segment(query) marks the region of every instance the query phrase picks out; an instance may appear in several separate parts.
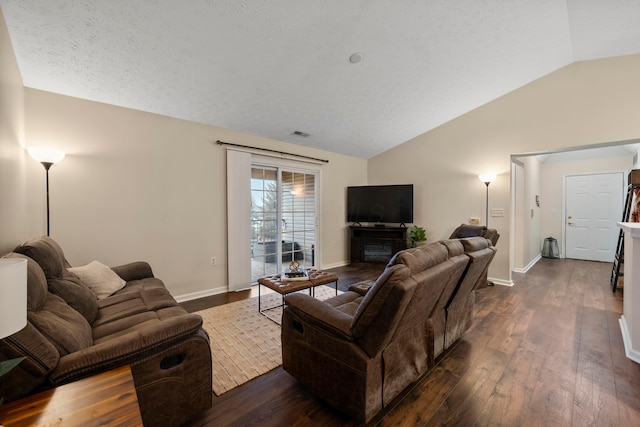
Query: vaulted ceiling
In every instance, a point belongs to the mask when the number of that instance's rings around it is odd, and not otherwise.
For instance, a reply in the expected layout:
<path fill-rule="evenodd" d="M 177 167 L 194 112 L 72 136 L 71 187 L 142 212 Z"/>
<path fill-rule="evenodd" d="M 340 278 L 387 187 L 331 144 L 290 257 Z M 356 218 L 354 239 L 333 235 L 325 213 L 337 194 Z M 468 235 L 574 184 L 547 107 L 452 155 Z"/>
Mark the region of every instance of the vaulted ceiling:
<path fill-rule="evenodd" d="M 0 0 L 2 9 L 25 86 L 61 94 L 122 106 L 237 130 L 256 135 L 365 158 L 370 158 L 574 61 L 640 53 L 640 0 L 385 0 L 194 0 L 186 1 L 158 0 Z M 310 134 L 306 137 L 293 134 L 297 131 Z"/>

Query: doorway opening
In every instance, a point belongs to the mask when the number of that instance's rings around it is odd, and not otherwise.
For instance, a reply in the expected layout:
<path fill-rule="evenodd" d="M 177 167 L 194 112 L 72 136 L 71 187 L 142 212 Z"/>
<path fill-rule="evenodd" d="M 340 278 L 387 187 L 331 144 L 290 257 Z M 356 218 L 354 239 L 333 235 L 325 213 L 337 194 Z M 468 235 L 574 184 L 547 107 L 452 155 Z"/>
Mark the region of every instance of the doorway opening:
<path fill-rule="evenodd" d="M 560 256 L 565 258 L 567 247 L 566 237 L 567 217 L 565 200 L 566 194 L 564 182 L 566 176 L 574 175 L 620 173 L 625 177 L 627 172 L 638 165 L 638 151 L 640 147 L 640 139 L 569 148 L 557 151 L 520 154 L 511 154 L 511 177 L 510 252 L 509 256 L 510 272 L 524 273 L 540 259 L 545 237 L 556 238 L 560 247 Z M 621 200 L 619 208 L 621 212 L 625 200 Z M 612 245 L 615 249 L 616 242 L 614 238 Z M 621 192 L 624 194 L 624 180 Z M 613 201 L 608 204 L 618 203 Z"/>

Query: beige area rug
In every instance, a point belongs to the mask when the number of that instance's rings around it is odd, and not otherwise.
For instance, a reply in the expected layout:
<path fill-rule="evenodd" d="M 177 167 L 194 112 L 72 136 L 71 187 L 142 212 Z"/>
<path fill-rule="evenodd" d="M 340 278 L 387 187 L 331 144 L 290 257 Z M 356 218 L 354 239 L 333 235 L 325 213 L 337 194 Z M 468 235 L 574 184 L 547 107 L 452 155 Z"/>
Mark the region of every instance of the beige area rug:
<path fill-rule="evenodd" d="M 280 332 L 280 326 L 258 312 L 258 301 L 256 297 L 196 312 L 203 318 L 203 327 L 209 334 L 212 353 L 213 391 L 218 396 L 254 378 L 266 373 L 282 364 Z M 280 305 L 282 296 L 276 293 L 262 295 L 262 307 L 266 308 Z M 318 286 L 315 290 L 315 297 L 322 300 L 335 296 L 335 288 L 331 286 Z M 269 316 L 280 320 L 282 312 L 281 307 L 268 311 Z"/>

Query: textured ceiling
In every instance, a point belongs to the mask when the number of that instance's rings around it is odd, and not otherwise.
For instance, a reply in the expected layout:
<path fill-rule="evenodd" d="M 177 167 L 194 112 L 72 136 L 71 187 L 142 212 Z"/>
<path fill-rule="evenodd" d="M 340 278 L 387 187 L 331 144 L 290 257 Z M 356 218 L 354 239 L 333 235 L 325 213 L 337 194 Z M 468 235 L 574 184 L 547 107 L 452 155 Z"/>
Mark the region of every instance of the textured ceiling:
<path fill-rule="evenodd" d="M 280 140 L 366 158 L 372 157 L 574 61 L 640 53 L 640 0 L 433 0 L 429 1 L 337 0 L 312 1 L 308 0 L 193 0 L 187 1 L 163 0 L 0 0 L 25 86 L 48 91 L 214 125 Z M 359 51 L 364 58 L 354 65 L 348 57 Z M 296 130 L 311 134 L 307 138 L 291 135 Z"/>

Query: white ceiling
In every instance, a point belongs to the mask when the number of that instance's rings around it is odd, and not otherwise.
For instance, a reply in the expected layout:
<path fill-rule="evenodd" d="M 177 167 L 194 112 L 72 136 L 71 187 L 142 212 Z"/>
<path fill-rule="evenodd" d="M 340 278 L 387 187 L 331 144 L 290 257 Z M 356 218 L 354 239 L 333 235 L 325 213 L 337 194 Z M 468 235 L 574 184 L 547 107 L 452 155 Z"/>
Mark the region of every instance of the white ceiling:
<path fill-rule="evenodd" d="M 25 86 L 66 95 L 157 113 L 364 158 L 372 157 L 574 61 L 640 53 L 640 0 L 403 0 L 399 1 L 367 0 L 192 0 L 188 1 L 163 0 L 0 0 Z M 353 65 L 348 57 L 359 51 L 364 59 Z M 291 135 L 296 130 L 311 134 L 307 138 Z"/>

